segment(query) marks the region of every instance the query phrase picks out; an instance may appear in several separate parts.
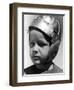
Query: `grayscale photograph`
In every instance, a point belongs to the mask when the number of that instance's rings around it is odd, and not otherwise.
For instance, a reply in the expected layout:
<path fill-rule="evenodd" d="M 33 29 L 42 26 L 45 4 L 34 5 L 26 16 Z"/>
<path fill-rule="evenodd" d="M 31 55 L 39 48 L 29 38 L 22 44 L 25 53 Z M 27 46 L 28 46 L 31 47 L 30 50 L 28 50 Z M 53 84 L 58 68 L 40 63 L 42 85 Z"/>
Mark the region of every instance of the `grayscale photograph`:
<path fill-rule="evenodd" d="M 48 15 L 42 14 L 27 14 L 23 13 L 23 21 L 22 38 L 23 41 L 22 45 L 23 49 L 22 47 L 23 54 L 22 58 L 23 66 L 22 70 L 24 75 L 24 73 L 27 74 L 48 74 L 53 73 L 51 74 L 56 73 L 63 73 L 63 65 L 64 67 L 63 62 L 64 64 L 63 59 L 63 37 L 62 39 L 63 33 L 63 16 L 65 15 L 55 14 L 46 14 Z"/>

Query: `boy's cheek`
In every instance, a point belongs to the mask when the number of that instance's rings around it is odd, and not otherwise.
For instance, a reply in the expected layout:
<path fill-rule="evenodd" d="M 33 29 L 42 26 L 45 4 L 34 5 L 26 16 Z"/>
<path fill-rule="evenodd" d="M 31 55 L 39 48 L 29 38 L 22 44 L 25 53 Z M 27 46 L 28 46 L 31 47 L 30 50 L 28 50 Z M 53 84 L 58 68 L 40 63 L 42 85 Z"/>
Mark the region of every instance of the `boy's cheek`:
<path fill-rule="evenodd" d="M 33 54 L 32 51 L 33 50 L 30 50 L 30 54 L 31 58 Z"/>
<path fill-rule="evenodd" d="M 42 49 L 42 53 L 45 55 L 49 53 L 50 50 L 49 46 L 48 48 Z"/>

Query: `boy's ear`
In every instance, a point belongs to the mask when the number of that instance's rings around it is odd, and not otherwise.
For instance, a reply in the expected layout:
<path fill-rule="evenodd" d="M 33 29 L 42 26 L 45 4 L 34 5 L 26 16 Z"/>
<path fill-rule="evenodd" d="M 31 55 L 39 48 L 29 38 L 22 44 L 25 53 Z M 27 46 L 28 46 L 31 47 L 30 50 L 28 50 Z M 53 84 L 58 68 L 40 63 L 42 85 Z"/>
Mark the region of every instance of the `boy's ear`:
<path fill-rule="evenodd" d="M 49 53 L 50 60 L 53 60 L 56 55 L 57 55 L 60 43 L 60 40 L 57 41 L 53 44 L 51 45 Z"/>

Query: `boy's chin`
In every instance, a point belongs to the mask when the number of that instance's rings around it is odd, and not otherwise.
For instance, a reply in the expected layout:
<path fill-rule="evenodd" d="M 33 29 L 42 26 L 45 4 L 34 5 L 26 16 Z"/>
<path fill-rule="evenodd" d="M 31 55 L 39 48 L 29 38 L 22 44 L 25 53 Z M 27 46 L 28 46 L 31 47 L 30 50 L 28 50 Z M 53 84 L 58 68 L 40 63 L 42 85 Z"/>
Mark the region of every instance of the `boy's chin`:
<path fill-rule="evenodd" d="M 45 69 L 43 64 L 39 63 L 35 63 L 36 68 L 42 70 L 44 70 Z"/>
<path fill-rule="evenodd" d="M 40 60 L 35 60 L 33 61 L 35 65 L 39 65 L 40 64 Z"/>
<path fill-rule="evenodd" d="M 35 66 L 39 69 L 41 68 L 41 65 L 40 60 L 34 60 L 33 62 Z"/>

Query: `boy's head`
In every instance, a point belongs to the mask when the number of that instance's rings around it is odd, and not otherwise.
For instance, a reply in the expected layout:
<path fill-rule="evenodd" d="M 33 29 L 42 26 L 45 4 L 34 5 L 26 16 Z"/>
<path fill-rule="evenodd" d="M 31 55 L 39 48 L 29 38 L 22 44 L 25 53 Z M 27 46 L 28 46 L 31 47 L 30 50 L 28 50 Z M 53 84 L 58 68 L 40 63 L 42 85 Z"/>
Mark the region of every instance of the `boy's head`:
<path fill-rule="evenodd" d="M 60 26 L 59 21 L 52 16 L 53 15 L 47 16 L 43 16 L 41 15 L 39 16 L 35 19 L 34 20 L 30 26 L 29 27 L 29 35 L 30 49 L 30 55 L 34 63 L 37 67 L 38 68 L 40 69 L 44 67 L 44 65 L 50 63 L 56 55 L 59 47 L 60 39 L 61 41 L 60 34 Z"/>

